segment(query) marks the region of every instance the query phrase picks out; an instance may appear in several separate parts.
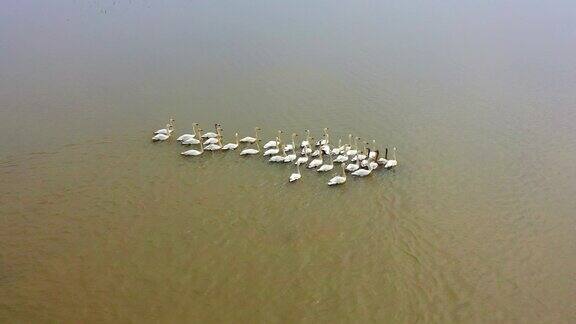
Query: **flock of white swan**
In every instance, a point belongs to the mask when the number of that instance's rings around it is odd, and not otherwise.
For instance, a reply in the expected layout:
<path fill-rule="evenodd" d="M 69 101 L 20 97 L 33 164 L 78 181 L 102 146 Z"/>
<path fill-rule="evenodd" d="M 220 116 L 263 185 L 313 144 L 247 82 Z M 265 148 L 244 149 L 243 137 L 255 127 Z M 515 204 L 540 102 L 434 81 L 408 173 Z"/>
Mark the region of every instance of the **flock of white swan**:
<path fill-rule="evenodd" d="M 222 144 L 222 129 L 220 124 L 214 124 L 214 132 L 209 132 L 202 134 L 202 130 L 197 123 L 192 123 L 192 134 L 184 134 L 175 139 L 183 145 L 200 145 L 200 150 L 192 149 L 181 152 L 182 156 L 200 156 L 206 151 L 215 151 L 219 150 L 230 151 L 237 149 L 242 142 L 249 145 L 240 151 L 241 156 L 261 154 L 271 162 L 295 164 L 296 172 L 290 175 L 289 182 L 294 182 L 301 178 L 300 165 L 304 165 L 309 169 L 314 169 L 318 172 L 326 172 L 334 169 L 334 163 L 340 163 L 342 170 L 326 183 L 330 186 L 346 183 L 346 171 L 350 172 L 352 176 L 365 177 L 369 175 L 381 165 L 385 169 L 390 169 L 397 166 L 396 153 L 396 147 L 392 151 L 392 157 L 388 159 L 388 148 L 385 149 L 384 157 L 380 157 L 380 151 L 374 147 L 370 148 L 370 143 L 364 143 L 363 150 L 359 150 L 358 141 L 362 139 L 348 134 L 348 143 L 344 144 L 340 138 L 337 145 L 331 145 L 329 132 L 329 128 L 324 128 L 322 137 L 316 141 L 310 134 L 310 130 L 305 130 L 306 137 L 296 146 L 297 133 L 292 133 L 291 141 L 285 144 L 282 140 L 283 132 L 279 130 L 277 136 L 260 147 L 259 127 L 254 127 L 254 137 L 248 136 L 240 139 L 237 132 L 235 135 L 235 142 Z M 171 118 L 165 128 L 154 131 L 153 141 L 165 141 L 169 139 L 174 131 L 174 119 Z M 297 149 L 301 149 L 298 155 Z M 372 144 L 376 145 L 374 139 Z"/>

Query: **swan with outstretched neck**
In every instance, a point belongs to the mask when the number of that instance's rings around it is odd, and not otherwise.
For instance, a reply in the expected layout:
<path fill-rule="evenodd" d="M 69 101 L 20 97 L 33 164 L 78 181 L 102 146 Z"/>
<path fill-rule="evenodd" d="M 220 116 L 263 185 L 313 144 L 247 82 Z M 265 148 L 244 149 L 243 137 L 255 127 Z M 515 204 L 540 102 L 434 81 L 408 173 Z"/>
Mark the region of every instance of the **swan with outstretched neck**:
<path fill-rule="evenodd" d="M 307 167 L 311 169 L 314 168 L 315 168 L 323 164 L 322 152 L 320 149 L 319 153 L 319 157 L 318 158 L 313 160 L 309 163 Z"/>
<path fill-rule="evenodd" d="M 170 135 L 171 131 L 170 130 L 171 127 L 173 131 L 174 121 L 175 121 L 174 118 L 170 118 L 169 121 L 169 122 L 166 127 L 167 128 L 160 129 L 154 132 L 155 135 L 159 134 Z"/>
<path fill-rule="evenodd" d="M 176 139 L 177 141 L 182 142 L 189 139 L 195 138 L 196 134 L 196 127 L 199 125 L 196 123 L 194 123 L 192 124 L 193 134 L 184 134 L 180 136 Z"/>
<path fill-rule="evenodd" d="M 238 133 L 235 133 L 235 137 L 236 141 L 235 143 L 229 143 L 223 146 L 222 149 L 223 150 L 235 150 L 239 145 L 239 140 Z"/>
<path fill-rule="evenodd" d="M 317 170 L 319 172 L 326 172 L 331 170 L 334 168 L 333 159 L 331 155 L 329 153 L 328 155 L 330 162 L 330 164 L 325 164 L 320 166 Z"/>
<path fill-rule="evenodd" d="M 271 148 L 267 149 L 264 153 L 263 156 L 266 156 L 278 154 L 280 150 L 281 141 L 279 137 L 276 137 L 277 142 L 279 143 L 278 146 Z"/>
<path fill-rule="evenodd" d="M 257 149 L 251 148 L 247 148 L 241 151 L 240 154 L 241 156 L 248 155 L 254 155 L 259 153 L 260 152 L 260 148 L 259 143 L 261 140 L 259 139 L 255 141 L 255 143 L 257 147 Z"/>
<path fill-rule="evenodd" d="M 220 125 L 216 123 L 214 125 L 216 132 L 217 133 L 211 132 L 206 133 L 202 135 L 201 134 L 201 138 L 214 138 L 218 136 L 218 128 Z"/>
<path fill-rule="evenodd" d="M 292 143 L 291 145 L 293 149 L 293 152 L 285 157 L 284 160 L 285 163 L 293 162 L 297 157 L 296 152 L 295 139 L 298 135 L 294 133 L 293 135 L 292 133 Z M 283 150 L 286 152 L 286 149 Z"/>
<path fill-rule="evenodd" d="M 241 139 L 240 140 L 241 143 L 254 143 L 258 141 L 259 140 L 258 133 L 261 129 L 258 127 L 254 127 L 255 137 L 252 137 L 248 136 Z"/>
<path fill-rule="evenodd" d="M 344 183 L 346 182 L 346 177 L 345 168 L 344 164 L 341 164 L 342 171 L 341 175 L 337 175 L 330 179 L 327 184 L 330 186 L 343 184 Z"/>
<path fill-rule="evenodd" d="M 276 137 L 275 140 L 271 140 L 264 144 L 263 149 L 275 148 L 280 144 L 279 141 L 280 136 L 281 138 L 282 131 L 280 130 L 276 131 L 278 132 Z"/>
<path fill-rule="evenodd" d="M 396 147 L 393 147 L 392 156 L 393 154 L 392 159 L 388 160 L 384 166 L 384 168 L 389 169 L 390 169 L 398 165 L 396 158 Z"/>
<path fill-rule="evenodd" d="M 307 163 L 309 159 L 305 149 L 303 147 L 303 154 L 304 156 L 299 157 L 295 163 L 298 164 L 298 165 Z"/>
<path fill-rule="evenodd" d="M 201 141 L 200 143 L 200 151 L 193 149 L 182 152 L 181 151 L 181 155 L 186 156 L 197 156 L 201 155 L 204 151 L 203 143 Z M 201 129 L 200 130 L 201 132 Z"/>
<path fill-rule="evenodd" d="M 289 178 L 289 182 L 293 182 L 301 178 L 301 174 L 299 166 L 299 164 L 296 164 L 296 173 L 292 173 Z"/>
<path fill-rule="evenodd" d="M 154 141 L 165 141 L 169 139 L 173 131 L 172 125 L 171 124 L 167 124 L 166 127 L 167 132 L 166 134 L 162 133 L 159 133 L 153 136 L 152 139 Z"/>

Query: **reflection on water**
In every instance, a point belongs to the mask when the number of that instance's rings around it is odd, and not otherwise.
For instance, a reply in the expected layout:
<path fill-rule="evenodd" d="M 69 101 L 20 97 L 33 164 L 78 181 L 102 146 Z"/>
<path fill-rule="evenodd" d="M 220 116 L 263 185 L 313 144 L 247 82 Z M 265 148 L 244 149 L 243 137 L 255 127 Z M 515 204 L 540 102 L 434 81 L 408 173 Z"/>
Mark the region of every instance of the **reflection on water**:
<path fill-rule="evenodd" d="M 569 1 L 484 3 L 470 1 L 418 3 L 296 1 L 283 4 L 260 1 L 103 1 L 44 3 L 11 0 L 1 6 L 0 97 L 0 279 L 0 321 L 5 322 L 174 322 L 183 321 L 252 322 L 369 322 L 460 322 L 465 321 L 574 322 L 575 219 L 576 145 L 574 8 Z M 215 152 L 187 160 L 179 155 L 183 148 L 174 143 L 150 143 L 151 131 L 162 126 L 170 115 L 176 117 L 176 133 L 190 132 L 193 121 L 205 126 L 222 123 L 226 143 L 237 130 L 241 136 L 252 135 L 254 126 L 260 126 L 267 141 L 281 128 L 287 134 L 311 129 L 317 138 L 323 127 L 330 127 L 332 138 L 346 140 L 349 132 L 388 148 L 397 145 L 400 167 L 391 171 L 380 170 L 363 179 L 349 177 L 346 185 L 331 189 L 325 184 L 332 175 L 303 170 L 299 183 L 287 184 L 293 166 L 270 164 L 260 157 L 241 158 L 237 152 Z"/>

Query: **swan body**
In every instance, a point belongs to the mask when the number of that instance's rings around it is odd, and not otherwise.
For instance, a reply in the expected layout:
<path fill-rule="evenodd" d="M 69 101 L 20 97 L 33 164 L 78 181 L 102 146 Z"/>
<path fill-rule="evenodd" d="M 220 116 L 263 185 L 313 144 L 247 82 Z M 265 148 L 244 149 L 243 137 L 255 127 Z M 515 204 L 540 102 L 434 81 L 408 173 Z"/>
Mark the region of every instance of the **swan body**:
<path fill-rule="evenodd" d="M 211 144 L 207 146 L 203 149 L 210 151 L 214 151 L 219 150 L 223 147 L 221 145 L 215 144 Z"/>
<path fill-rule="evenodd" d="M 152 138 L 153 141 L 165 141 L 171 136 L 166 134 L 160 133 L 155 135 Z"/>
<path fill-rule="evenodd" d="M 303 164 L 307 163 L 309 159 L 308 156 L 302 156 L 304 157 L 299 157 L 296 162 L 296 164 Z"/>
<path fill-rule="evenodd" d="M 353 172 L 359 169 L 361 167 L 357 164 L 349 164 L 346 166 L 346 170 L 350 172 Z"/>
<path fill-rule="evenodd" d="M 200 137 L 203 138 L 214 138 L 218 136 L 216 133 L 212 132 L 209 132 L 204 134 Z"/>
<path fill-rule="evenodd" d="M 250 149 L 245 149 L 241 151 L 240 155 L 254 155 L 259 153 L 259 150 L 254 149 L 252 148 L 248 148 Z"/>
<path fill-rule="evenodd" d="M 194 150 L 196 149 L 190 149 L 192 150 L 188 150 L 180 153 L 182 154 L 180 155 L 189 156 L 197 156 L 202 154 L 202 151 Z"/>
<path fill-rule="evenodd" d="M 284 159 L 285 157 L 281 155 L 274 155 L 276 156 L 272 156 L 269 160 L 269 162 L 274 162 L 278 163 L 280 162 L 284 162 Z"/>
<path fill-rule="evenodd" d="M 299 173 L 295 173 L 291 174 L 291 175 L 289 179 L 289 182 L 293 182 L 301 178 L 301 174 Z"/>
<path fill-rule="evenodd" d="M 335 158 L 334 162 L 343 163 L 343 162 L 347 162 L 348 160 L 348 156 L 346 155 L 339 155 Z"/>
<path fill-rule="evenodd" d="M 371 172 L 372 171 L 371 169 L 367 169 L 361 168 L 357 170 L 351 173 L 351 174 L 355 176 L 362 177 L 368 176 Z"/>
<path fill-rule="evenodd" d="M 319 172 L 325 172 L 329 171 L 333 169 L 334 165 L 324 165 L 320 166 L 317 170 Z"/>
<path fill-rule="evenodd" d="M 183 145 L 190 145 L 194 144 L 194 145 L 202 143 L 201 142 L 201 141 L 195 138 L 189 138 L 184 140 L 180 143 Z"/>
<path fill-rule="evenodd" d="M 195 138 L 195 135 L 191 134 L 184 134 L 180 136 L 175 140 L 182 142 L 182 141 L 190 139 Z"/>
<path fill-rule="evenodd" d="M 277 147 L 278 143 L 277 141 L 270 141 L 266 143 L 265 143 L 263 147 L 265 149 L 267 149 Z"/>
<path fill-rule="evenodd" d="M 346 175 L 344 170 L 344 164 L 342 164 L 342 173 L 341 175 L 337 175 L 330 179 L 327 184 L 330 186 L 338 185 L 342 184 L 346 182 Z"/>
<path fill-rule="evenodd" d="M 322 159 L 315 159 L 313 160 L 309 163 L 308 168 L 315 168 L 321 165 L 322 165 Z"/>
<path fill-rule="evenodd" d="M 216 137 L 212 137 L 205 140 L 203 144 L 206 145 L 214 144 L 218 143 L 218 139 Z"/>
<path fill-rule="evenodd" d="M 325 144 L 320 147 L 320 148 L 323 152 L 324 154 L 329 155 L 330 155 L 331 151 L 329 145 Z"/>
<path fill-rule="evenodd" d="M 291 154 L 287 155 L 284 159 L 285 164 L 286 163 L 293 162 L 297 158 L 296 154 Z"/>

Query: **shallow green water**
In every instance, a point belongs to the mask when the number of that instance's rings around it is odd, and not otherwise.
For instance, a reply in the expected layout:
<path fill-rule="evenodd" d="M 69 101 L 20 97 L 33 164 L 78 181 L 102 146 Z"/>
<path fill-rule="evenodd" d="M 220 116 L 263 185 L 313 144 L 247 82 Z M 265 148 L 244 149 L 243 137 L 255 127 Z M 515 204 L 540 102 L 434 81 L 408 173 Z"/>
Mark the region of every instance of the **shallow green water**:
<path fill-rule="evenodd" d="M 575 322 L 576 208 L 576 7 L 570 1 L 485 3 L 473 1 L 394 2 L 388 1 L 295 1 L 277 4 L 270 1 L 61 1 L 48 3 L 10 0 L 0 6 L 0 316 L 0 322 L 439 322 Z M 379 170 L 366 179 L 351 179 L 339 189 L 324 185 L 332 175 L 305 171 L 299 184 L 286 183 L 293 167 L 269 164 L 259 157 L 241 158 L 237 153 L 215 153 L 192 159 L 181 158 L 182 147 L 174 143 L 150 143 L 151 131 L 163 127 L 170 115 L 176 118 L 176 133 L 189 132 L 194 121 L 209 129 L 214 122 L 222 123 L 227 141 L 236 130 L 244 137 L 259 125 L 266 141 L 279 129 L 302 134 L 307 127 L 318 137 L 323 127 L 330 127 L 333 140 L 351 133 L 387 147 L 398 146 L 399 167 L 390 172 Z"/>

